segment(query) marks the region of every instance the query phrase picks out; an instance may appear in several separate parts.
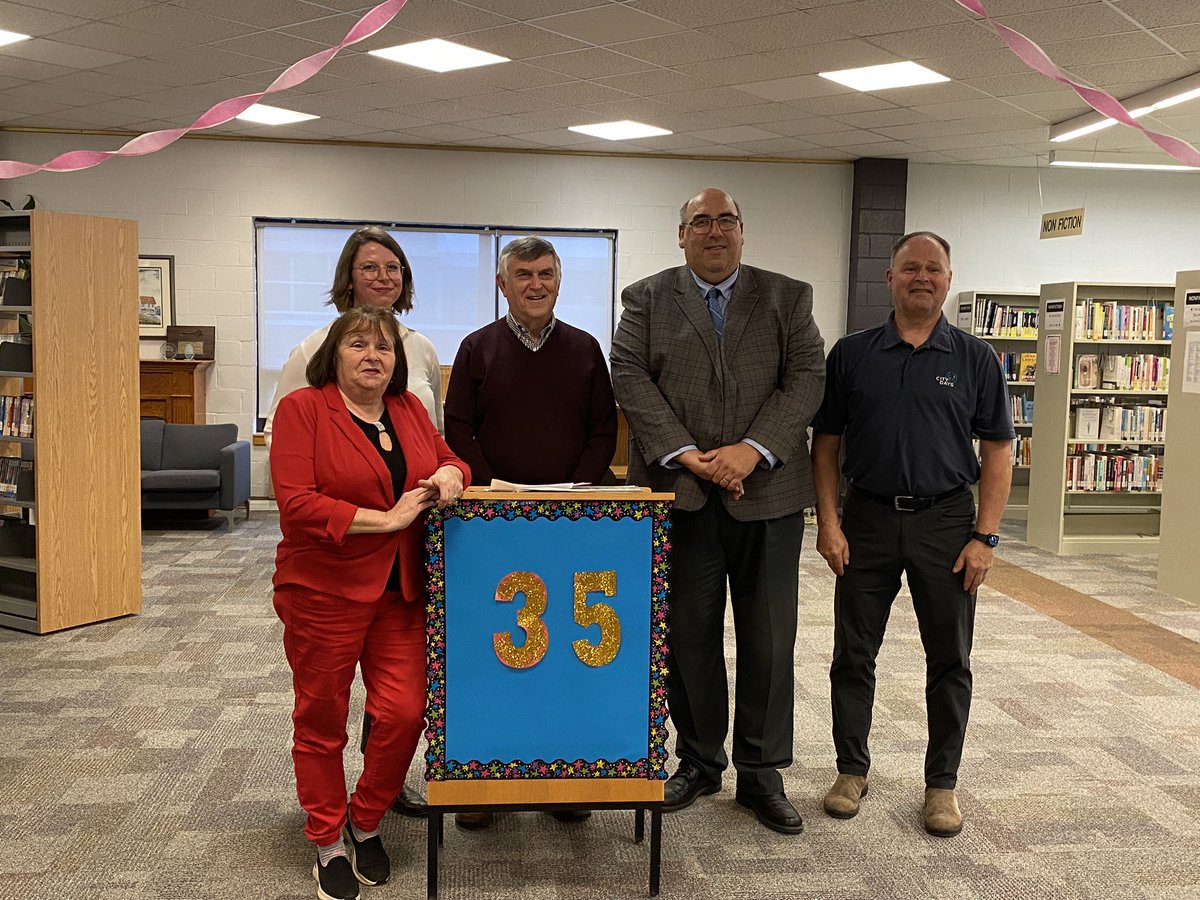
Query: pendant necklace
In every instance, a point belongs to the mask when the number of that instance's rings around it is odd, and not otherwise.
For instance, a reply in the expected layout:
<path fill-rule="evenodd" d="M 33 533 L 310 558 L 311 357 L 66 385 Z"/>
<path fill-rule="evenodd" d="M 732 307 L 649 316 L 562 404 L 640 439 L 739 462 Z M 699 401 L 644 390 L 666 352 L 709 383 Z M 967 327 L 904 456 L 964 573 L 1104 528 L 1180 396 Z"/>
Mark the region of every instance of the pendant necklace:
<path fill-rule="evenodd" d="M 367 422 L 377 428 L 379 435 L 379 448 L 385 452 L 390 452 L 393 448 L 393 443 L 391 438 L 387 431 L 385 426 L 381 420 L 371 421 L 371 417 L 362 414 L 361 408 L 347 397 L 343 391 L 342 394 L 343 400 L 354 414 L 363 421 Z"/>

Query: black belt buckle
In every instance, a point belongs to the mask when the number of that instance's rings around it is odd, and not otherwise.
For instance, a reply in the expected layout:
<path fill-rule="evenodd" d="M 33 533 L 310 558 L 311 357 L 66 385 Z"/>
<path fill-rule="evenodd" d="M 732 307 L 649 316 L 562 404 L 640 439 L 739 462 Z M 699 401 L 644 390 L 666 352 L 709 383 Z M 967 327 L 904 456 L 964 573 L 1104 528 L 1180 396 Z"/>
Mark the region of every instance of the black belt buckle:
<path fill-rule="evenodd" d="M 926 499 L 910 496 L 894 496 L 893 501 L 894 509 L 898 511 L 908 511 L 906 512 L 918 511 L 926 507 L 921 503 Z"/>

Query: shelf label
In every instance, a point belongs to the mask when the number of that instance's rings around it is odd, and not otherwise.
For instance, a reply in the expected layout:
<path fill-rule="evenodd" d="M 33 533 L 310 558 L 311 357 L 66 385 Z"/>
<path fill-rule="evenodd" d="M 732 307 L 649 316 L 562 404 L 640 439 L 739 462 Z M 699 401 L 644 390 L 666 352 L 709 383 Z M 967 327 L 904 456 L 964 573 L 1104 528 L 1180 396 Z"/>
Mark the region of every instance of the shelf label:
<path fill-rule="evenodd" d="M 1081 235 L 1083 231 L 1084 213 L 1084 208 L 1082 208 L 1044 213 L 1041 220 L 1040 239 L 1046 239 Z"/>
<path fill-rule="evenodd" d="M 1057 335 L 1047 335 L 1045 342 L 1045 357 L 1044 367 L 1046 375 L 1059 375 L 1061 370 L 1061 336 Z"/>
<path fill-rule="evenodd" d="M 1186 335 L 1184 369 L 1184 376 L 1182 386 L 1182 392 L 1200 395 L 1200 332 L 1188 331 Z"/>
<path fill-rule="evenodd" d="M 1193 327 L 1200 326 L 1200 291 L 1189 291 L 1185 292 L 1184 327 Z"/>
<path fill-rule="evenodd" d="M 1046 305 L 1046 312 L 1044 326 L 1046 330 L 1060 332 L 1063 330 L 1065 315 L 1065 309 L 1066 301 L 1063 299 L 1047 300 Z"/>
<path fill-rule="evenodd" d="M 958 305 L 957 322 L 957 328 L 971 333 L 974 320 L 974 304 L 971 302 L 963 302 Z"/>

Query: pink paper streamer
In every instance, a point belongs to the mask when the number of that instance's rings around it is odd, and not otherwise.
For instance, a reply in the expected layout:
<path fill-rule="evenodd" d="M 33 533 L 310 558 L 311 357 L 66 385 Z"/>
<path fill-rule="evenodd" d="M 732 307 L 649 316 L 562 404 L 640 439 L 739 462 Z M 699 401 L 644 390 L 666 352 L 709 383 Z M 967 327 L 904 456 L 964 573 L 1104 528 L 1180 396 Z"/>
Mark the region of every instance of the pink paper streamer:
<path fill-rule="evenodd" d="M 217 103 L 199 117 L 190 126 L 150 132 L 133 138 L 116 151 L 79 150 L 67 152 L 42 165 L 9 160 L 0 161 L 0 179 L 14 178 L 42 171 L 65 172 L 77 171 L 93 167 L 111 158 L 141 156 L 156 152 L 168 146 L 190 132 L 214 127 L 226 123 L 269 94 L 295 87 L 319 72 L 344 48 L 368 38 L 383 29 L 400 11 L 408 0 L 385 0 L 362 16 L 338 45 L 322 50 L 291 65 L 262 92 L 240 96 Z"/>
<path fill-rule="evenodd" d="M 1155 144 L 1171 156 L 1189 166 L 1200 167 L 1200 151 L 1185 141 L 1143 127 L 1116 98 L 1101 90 L 1088 87 L 1072 80 L 1062 69 L 1058 67 L 1036 43 L 1018 32 L 992 20 L 979 0 L 955 0 L 959 5 L 983 18 L 988 26 L 999 36 L 1014 54 L 1033 70 L 1072 89 L 1092 108 L 1115 121 L 1141 131 Z"/>

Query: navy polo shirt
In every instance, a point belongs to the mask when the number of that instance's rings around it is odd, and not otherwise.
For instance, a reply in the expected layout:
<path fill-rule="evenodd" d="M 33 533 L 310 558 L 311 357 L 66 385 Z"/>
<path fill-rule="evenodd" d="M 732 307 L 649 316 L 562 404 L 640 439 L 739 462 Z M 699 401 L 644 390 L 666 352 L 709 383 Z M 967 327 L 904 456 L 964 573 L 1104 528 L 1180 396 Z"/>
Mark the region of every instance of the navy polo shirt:
<path fill-rule="evenodd" d="M 843 473 L 856 487 L 883 496 L 933 496 L 979 480 L 980 468 L 971 439 L 1004 440 L 1015 437 L 1004 374 L 994 350 L 985 342 L 950 325 L 942 315 L 927 341 L 917 349 L 899 338 L 892 314 L 884 324 L 839 339 L 828 356 L 824 400 L 812 424 L 814 432 L 843 435 Z"/>

